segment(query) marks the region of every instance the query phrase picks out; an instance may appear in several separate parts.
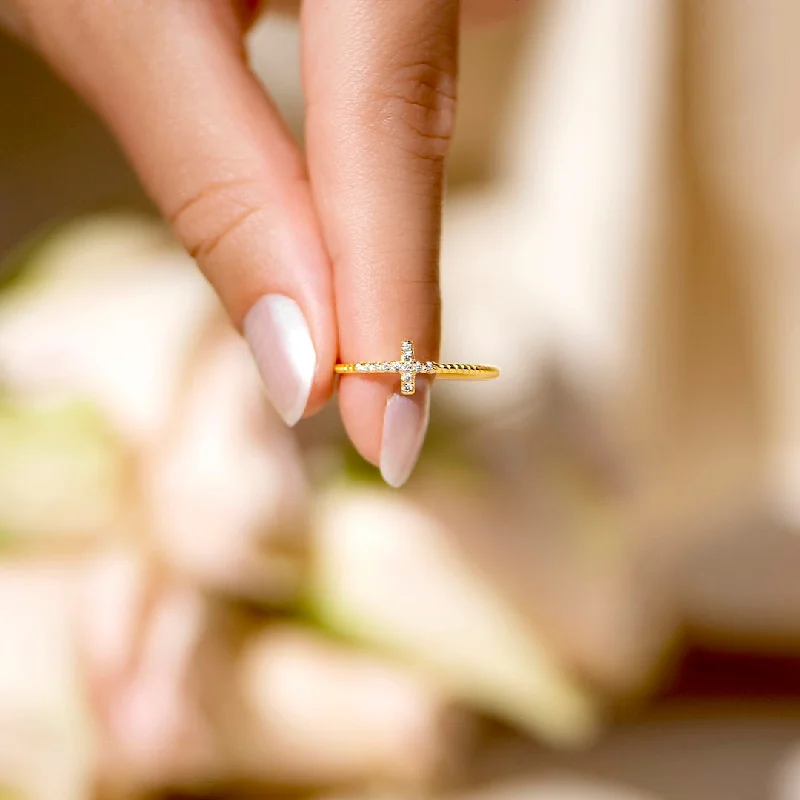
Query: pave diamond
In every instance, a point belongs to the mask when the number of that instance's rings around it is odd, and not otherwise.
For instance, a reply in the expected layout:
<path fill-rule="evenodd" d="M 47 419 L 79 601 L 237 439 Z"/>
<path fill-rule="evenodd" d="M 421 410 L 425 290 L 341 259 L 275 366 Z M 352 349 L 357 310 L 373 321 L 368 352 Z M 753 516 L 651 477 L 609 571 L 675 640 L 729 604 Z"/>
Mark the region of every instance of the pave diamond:
<path fill-rule="evenodd" d="M 416 368 L 418 363 L 414 359 L 414 349 L 412 341 L 404 341 L 401 346 L 401 393 L 404 395 L 413 395 L 415 392 L 415 380 Z"/>
<path fill-rule="evenodd" d="M 359 362 L 354 365 L 355 372 L 366 373 L 399 373 L 401 385 L 401 393 L 405 395 L 411 395 L 415 393 L 416 387 L 416 376 L 420 373 L 432 374 L 436 372 L 436 362 L 423 362 L 415 360 L 414 347 L 412 341 L 404 341 L 401 346 L 401 359 L 397 361 L 369 362 Z"/>

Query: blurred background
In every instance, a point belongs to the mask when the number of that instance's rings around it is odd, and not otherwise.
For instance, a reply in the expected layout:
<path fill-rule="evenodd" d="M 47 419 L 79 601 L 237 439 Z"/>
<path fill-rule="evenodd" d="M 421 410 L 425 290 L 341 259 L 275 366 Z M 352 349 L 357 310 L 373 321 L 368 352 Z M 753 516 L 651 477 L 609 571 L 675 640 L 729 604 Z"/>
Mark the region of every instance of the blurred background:
<path fill-rule="evenodd" d="M 540 0 L 514 20 L 466 35 L 459 129 L 451 160 L 443 251 L 444 354 L 502 366 L 500 382 L 436 386 L 431 432 L 420 466 L 406 490 L 392 491 L 351 451 L 332 407 L 288 432 L 265 404 L 248 354 L 201 278 L 156 217 L 109 136 L 76 98 L 15 42 L 0 38 L 0 775 L 1 800 L 135 800 L 139 798 L 307 798 L 315 800 L 796 800 L 800 795 L 800 134 L 798 4 L 786 0 L 734 4 L 723 0 Z M 251 37 L 252 59 L 294 129 L 303 132 L 296 28 L 289 19 L 267 15 Z"/>

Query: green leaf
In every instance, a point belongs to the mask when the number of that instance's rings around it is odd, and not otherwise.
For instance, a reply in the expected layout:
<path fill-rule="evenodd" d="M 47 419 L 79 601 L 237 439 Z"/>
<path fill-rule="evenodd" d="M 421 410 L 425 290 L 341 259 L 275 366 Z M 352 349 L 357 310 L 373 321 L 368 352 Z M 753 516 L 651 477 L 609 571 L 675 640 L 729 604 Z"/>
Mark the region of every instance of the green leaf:
<path fill-rule="evenodd" d="M 40 407 L 17 404 L 0 398 L 0 545 L 5 549 L 22 545 L 40 545 L 42 541 L 86 536 L 103 530 L 116 519 L 122 502 L 124 483 L 124 456 L 122 448 L 99 412 L 90 403 L 74 401 Z"/>

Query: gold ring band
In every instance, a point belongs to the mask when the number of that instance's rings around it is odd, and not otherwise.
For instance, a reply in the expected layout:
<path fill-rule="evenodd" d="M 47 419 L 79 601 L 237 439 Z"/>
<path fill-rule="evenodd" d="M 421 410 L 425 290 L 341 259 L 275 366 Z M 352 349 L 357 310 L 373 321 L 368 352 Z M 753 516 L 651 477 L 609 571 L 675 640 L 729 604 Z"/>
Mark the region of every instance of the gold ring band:
<path fill-rule="evenodd" d="M 341 375 L 364 374 L 399 374 L 401 379 L 401 394 L 412 395 L 415 391 L 415 379 L 418 374 L 427 374 L 434 375 L 442 379 L 469 380 L 486 380 L 497 378 L 501 371 L 496 367 L 477 364 L 426 362 L 416 360 L 412 341 L 403 341 L 401 348 L 401 359 L 397 361 L 385 361 L 346 363 L 335 364 L 335 373 Z"/>

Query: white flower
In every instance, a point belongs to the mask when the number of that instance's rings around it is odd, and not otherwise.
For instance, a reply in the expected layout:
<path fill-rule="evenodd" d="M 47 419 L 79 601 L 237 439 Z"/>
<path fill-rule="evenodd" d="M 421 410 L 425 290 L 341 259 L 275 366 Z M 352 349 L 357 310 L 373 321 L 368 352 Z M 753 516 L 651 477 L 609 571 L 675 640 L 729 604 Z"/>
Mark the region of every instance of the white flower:
<path fill-rule="evenodd" d="M 316 529 L 315 572 L 311 589 L 317 611 L 329 626 L 374 647 L 397 655 L 399 659 L 429 675 L 446 694 L 481 707 L 561 745 L 582 741 L 594 732 L 596 721 L 593 705 L 536 632 L 452 545 L 441 524 L 419 507 L 390 493 L 352 490 L 332 493 L 321 506 Z"/>

